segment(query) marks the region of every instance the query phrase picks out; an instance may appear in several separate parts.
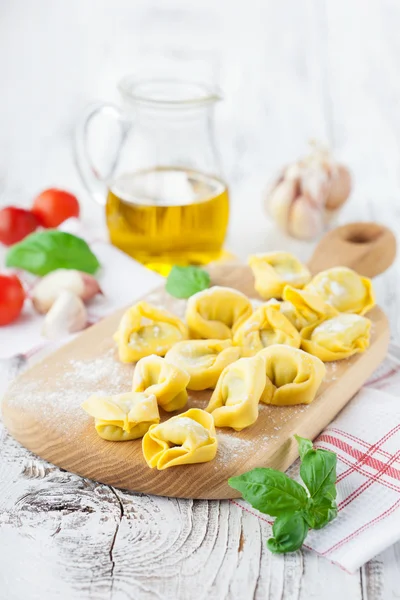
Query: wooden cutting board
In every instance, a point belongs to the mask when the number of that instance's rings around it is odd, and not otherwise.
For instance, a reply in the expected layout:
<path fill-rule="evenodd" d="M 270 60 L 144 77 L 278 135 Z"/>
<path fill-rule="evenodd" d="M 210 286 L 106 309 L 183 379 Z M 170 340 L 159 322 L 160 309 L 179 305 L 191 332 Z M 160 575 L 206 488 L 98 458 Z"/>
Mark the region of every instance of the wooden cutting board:
<path fill-rule="evenodd" d="M 216 459 L 206 464 L 183 466 L 157 471 L 147 466 L 141 453 L 141 440 L 120 443 L 103 441 L 95 432 L 93 421 L 79 406 L 91 394 L 101 390 L 108 393 L 118 393 L 130 390 L 134 366 L 119 364 L 112 336 L 124 311 L 121 310 L 92 327 L 17 378 L 6 394 L 2 406 L 4 422 L 11 434 L 27 448 L 47 460 L 62 468 L 101 482 L 134 491 L 174 497 L 221 499 L 237 497 L 238 493 L 227 485 L 228 478 L 258 466 L 268 466 L 285 471 L 298 456 L 293 433 L 313 439 L 321 432 L 359 389 L 385 356 L 389 339 L 388 321 L 382 311 L 377 306 L 367 315 L 373 322 L 371 346 L 366 353 L 329 365 L 327 376 L 315 401 L 309 406 L 279 407 L 260 405 L 260 416 L 253 426 L 240 432 L 218 429 L 219 448 Z M 392 232 L 372 224 L 354 224 L 335 230 L 323 239 L 309 264 L 314 273 L 333 264 L 348 265 L 369 276 L 380 273 L 392 263 L 396 251 Z M 256 299 L 251 271 L 244 265 L 219 265 L 210 269 L 213 284 L 231 286 Z M 184 315 L 185 301 L 173 299 L 161 288 L 146 296 L 149 302 L 166 307 L 180 316 Z M 212 392 L 190 392 L 189 407 L 205 407 Z"/>

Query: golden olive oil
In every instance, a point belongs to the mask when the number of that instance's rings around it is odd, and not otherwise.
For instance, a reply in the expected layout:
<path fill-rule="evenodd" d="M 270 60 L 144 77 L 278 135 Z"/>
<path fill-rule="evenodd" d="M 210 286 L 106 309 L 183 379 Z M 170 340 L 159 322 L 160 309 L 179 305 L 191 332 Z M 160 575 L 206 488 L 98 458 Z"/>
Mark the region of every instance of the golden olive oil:
<path fill-rule="evenodd" d="M 172 264 L 204 264 L 219 258 L 225 237 L 229 218 L 229 201 L 227 187 L 220 179 L 208 176 L 198 172 L 179 168 L 158 168 L 120 176 L 110 187 L 107 199 L 106 210 L 107 223 L 112 243 L 119 248 L 144 264 L 166 274 Z"/>

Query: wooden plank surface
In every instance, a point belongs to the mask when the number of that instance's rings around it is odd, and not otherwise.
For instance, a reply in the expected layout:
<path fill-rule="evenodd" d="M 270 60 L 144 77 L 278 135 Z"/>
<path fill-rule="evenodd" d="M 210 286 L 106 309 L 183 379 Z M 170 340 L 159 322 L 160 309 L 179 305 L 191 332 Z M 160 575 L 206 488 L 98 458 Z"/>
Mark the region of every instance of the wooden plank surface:
<path fill-rule="evenodd" d="M 298 456 L 294 434 L 313 439 L 322 431 L 360 388 L 386 356 L 389 339 L 389 329 L 386 317 L 377 306 L 369 314 L 372 324 L 371 344 L 366 352 L 338 362 L 327 364 L 327 374 L 315 400 L 308 406 L 278 407 L 260 404 L 259 417 L 252 426 L 238 433 L 228 428 L 217 429 L 218 451 L 215 460 L 199 465 L 186 465 L 161 471 L 149 469 L 143 457 L 141 440 L 122 443 L 108 442 L 97 436 L 92 418 L 80 409 L 80 404 L 91 395 L 103 390 L 105 394 L 121 393 L 131 389 L 134 366 L 119 363 L 113 337 L 125 309 L 119 311 L 95 325 L 20 376 L 9 389 L 2 402 L 3 422 L 14 437 L 35 454 L 64 469 L 103 483 L 134 491 L 173 497 L 204 499 L 230 499 L 241 495 L 228 486 L 228 478 L 258 467 L 266 466 L 285 471 Z M 250 267 L 233 265 L 218 268 L 218 277 L 212 277 L 212 284 L 232 286 L 252 298 L 256 297 Z M 148 302 L 169 310 L 183 319 L 187 302 L 170 297 L 163 286 L 144 297 Z M 211 396 L 210 389 L 200 392 L 190 392 L 187 408 L 205 408 Z M 161 411 L 162 420 L 171 416 Z"/>
<path fill-rule="evenodd" d="M 310 136 L 329 142 L 338 156 L 351 165 L 357 186 L 339 221 L 373 219 L 399 230 L 400 98 L 399 4 L 393 0 L 300 0 L 235 2 L 132 0 L 55 3 L 51 0 L 4 0 L 1 5 L 0 35 L 3 90 L 0 117 L 3 144 L 0 148 L 0 204 L 19 202 L 27 206 L 35 193 L 48 185 L 64 186 L 79 192 L 87 225 L 102 219 L 80 185 L 71 156 L 72 126 L 82 105 L 96 98 L 116 99 L 113 86 L 120 75 L 164 58 L 206 57 L 227 98 L 217 111 L 223 165 L 232 191 L 232 213 L 229 247 L 243 259 L 251 252 L 286 247 L 307 259 L 312 246 L 282 239 L 260 213 L 262 189 L 276 168 L 302 153 Z M 6 600 L 136 599 L 190 600 L 200 598 L 215 600 L 258 599 L 395 600 L 400 578 L 400 542 L 368 563 L 353 576 L 306 550 L 287 557 L 273 556 L 265 549 L 267 526 L 227 502 L 175 500 L 119 492 L 50 467 L 13 441 L 0 424 L 0 586 Z M 379 303 L 389 317 L 393 338 L 400 342 L 400 261 L 375 282 Z M 0 387 L 23 366 L 23 360 L 0 366 Z"/>

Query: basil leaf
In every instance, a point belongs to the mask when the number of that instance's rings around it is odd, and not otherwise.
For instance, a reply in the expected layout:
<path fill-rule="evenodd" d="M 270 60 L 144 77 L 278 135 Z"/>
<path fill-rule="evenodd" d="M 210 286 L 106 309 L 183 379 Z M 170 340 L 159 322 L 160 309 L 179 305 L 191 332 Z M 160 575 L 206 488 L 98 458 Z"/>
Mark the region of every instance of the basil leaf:
<path fill-rule="evenodd" d="M 335 501 L 328 498 L 321 498 L 316 502 L 311 499 L 308 508 L 304 512 L 304 516 L 309 526 L 314 529 L 320 529 L 326 525 L 337 516 L 337 506 Z"/>
<path fill-rule="evenodd" d="M 8 252 L 6 258 L 6 266 L 23 269 L 37 275 L 43 276 L 50 272 L 60 268 L 71 269 L 76 269 L 93 275 L 101 265 L 84 240 L 69 233 L 56 230 L 48 230 L 31 234 L 19 243 L 14 245 Z"/>
<path fill-rule="evenodd" d="M 274 537 L 269 539 L 267 543 L 267 547 L 271 552 L 276 553 L 294 552 L 301 547 L 307 535 L 309 528 L 301 512 L 299 511 L 292 513 L 287 513 L 281 516 L 277 517 L 273 525 L 273 533 Z"/>
<path fill-rule="evenodd" d="M 298 449 L 300 457 L 302 461 L 305 455 L 308 451 L 313 449 L 313 445 L 312 441 L 306 438 L 301 437 L 297 435 L 294 435 L 295 438 L 298 444 Z"/>
<path fill-rule="evenodd" d="M 175 266 L 172 267 L 166 282 L 166 291 L 171 295 L 177 298 L 181 298 L 185 299 L 200 291 L 208 288 L 210 284 L 210 275 L 204 270 L 200 268 L 192 266 Z"/>
<path fill-rule="evenodd" d="M 314 449 L 307 452 L 302 460 L 300 468 L 300 476 L 310 492 L 311 498 L 318 500 L 323 498 L 327 498 L 333 500 L 336 498 L 336 470 L 337 458 L 335 453 L 324 450 Z"/>
<path fill-rule="evenodd" d="M 298 483 L 292 480 L 282 472 L 268 468 L 256 468 L 238 477 L 233 477 L 228 480 L 228 484 L 242 493 L 243 498 L 259 511 L 274 516 L 278 516 L 288 511 L 294 512 L 307 506 L 307 494 L 305 489 Z"/>

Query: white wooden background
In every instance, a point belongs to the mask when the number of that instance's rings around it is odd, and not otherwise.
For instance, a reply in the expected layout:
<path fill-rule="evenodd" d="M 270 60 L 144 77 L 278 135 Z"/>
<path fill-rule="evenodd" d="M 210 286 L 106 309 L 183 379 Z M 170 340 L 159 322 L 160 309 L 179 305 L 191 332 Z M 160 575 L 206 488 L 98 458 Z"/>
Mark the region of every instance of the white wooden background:
<path fill-rule="evenodd" d="M 232 190 L 232 216 L 228 247 L 240 256 L 279 245 L 294 249 L 306 258 L 312 247 L 282 239 L 262 215 L 261 193 L 273 170 L 302 153 L 312 136 L 330 144 L 339 158 L 351 165 L 357 186 L 340 220 L 373 219 L 397 228 L 400 224 L 400 4 L 395 0 L 192 0 L 0 0 L 0 205 L 18 202 L 26 206 L 42 188 L 54 185 L 77 191 L 83 203 L 85 220 L 101 221 L 101 214 L 83 192 L 71 155 L 72 128 L 81 109 L 92 99 L 116 100 L 115 83 L 125 73 L 181 60 L 182 69 L 197 69 L 222 85 L 226 99 L 217 112 L 219 139 L 226 175 Z M 127 493 L 65 473 L 33 457 L 6 434 L 0 423 L 0 600 L 149 599 L 178 600 L 206 599 L 349 599 L 388 600 L 400 597 L 400 542 L 351 575 L 309 552 L 274 557 L 266 550 L 264 524 L 227 502 L 183 501 Z M 400 341 L 400 325 L 397 308 L 400 297 L 400 272 L 398 264 L 377 280 L 378 298 L 390 316 L 394 338 Z M 15 373 L 18 365 L 1 365 L 0 383 Z"/>

